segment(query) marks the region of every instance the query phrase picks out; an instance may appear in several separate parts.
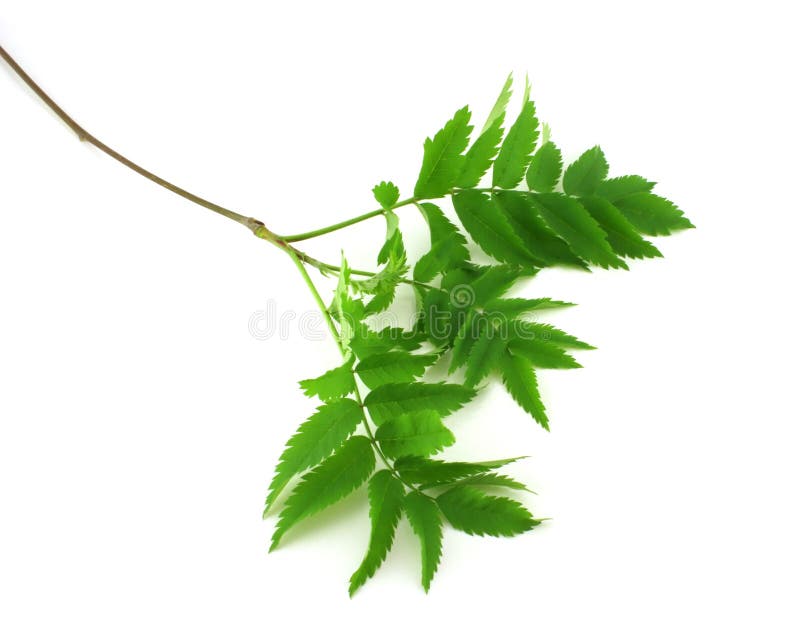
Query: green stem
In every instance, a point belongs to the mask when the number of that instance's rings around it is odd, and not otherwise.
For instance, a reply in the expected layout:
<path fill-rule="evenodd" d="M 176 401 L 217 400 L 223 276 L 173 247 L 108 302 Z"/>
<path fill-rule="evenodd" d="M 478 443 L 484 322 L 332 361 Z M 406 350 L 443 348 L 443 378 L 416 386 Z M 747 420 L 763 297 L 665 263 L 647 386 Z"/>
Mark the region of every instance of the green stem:
<path fill-rule="evenodd" d="M 361 222 L 384 214 L 385 210 L 381 208 L 366 213 L 356 217 L 318 229 L 298 234 L 285 236 L 280 237 L 287 242 L 297 242 L 321 236 L 353 225 Z M 412 197 L 398 202 L 388 208 L 388 210 L 393 210 L 400 207 L 416 203 L 418 199 Z"/>
<path fill-rule="evenodd" d="M 300 255 L 291 247 L 287 245 L 283 248 L 291 257 L 318 306 L 320 311 L 325 317 L 327 325 L 331 334 L 338 346 L 343 358 L 347 360 L 347 353 L 341 340 L 341 335 L 336 327 L 332 317 L 319 292 L 305 267 L 305 263 Z M 374 450 L 388 470 L 407 488 L 412 489 L 426 495 L 416 487 L 406 482 L 389 461 L 381 449 L 372 431 L 356 379 L 354 377 L 354 393 L 357 401 L 360 406 L 362 422 L 366 433 Z"/>

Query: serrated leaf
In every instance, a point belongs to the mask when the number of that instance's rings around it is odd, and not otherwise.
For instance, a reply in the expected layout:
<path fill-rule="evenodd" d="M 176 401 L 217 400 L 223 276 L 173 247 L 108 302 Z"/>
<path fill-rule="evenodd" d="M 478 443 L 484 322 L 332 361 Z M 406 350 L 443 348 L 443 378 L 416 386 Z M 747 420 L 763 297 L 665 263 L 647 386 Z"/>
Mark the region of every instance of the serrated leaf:
<path fill-rule="evenodd" d="M 424 411 L 433 411 L 443 416 L 452 413 L 474 397 L 475 393 L 469 389 L 455 384 L 412 382 L 408 383 L 391 383 L 380 386 L 370 392 L 364 400 L 364 404 L 368 409 L 372 419 L 377 426 L 400 415 Z"/>
<path fill-rule="evenodd" d="M 275 475 L 270 485 L 270 491 L 266 501 L 264 515 L 268 513 L 281 492 L 293 476 L 308 468 L 315 466 L 343 444 L 349 436 L 355 431 L 363 416 L 363 409 L 352 399 L 342 399 L 330 403 L 321 405 L 313 415 L 301 425 L 295 434 L 289 439 L 277 465 Z"/>
<path fill-rule="evenodd" d="M 493 194 L 492 199 L 498 210 L 503 213 L 515 232 L 522 241 L 528 253 L 534 258 L 534 262 L 540 266 L 548 266 L 560 264 L 585 268 L 586 264 L 572 252 L 566 243 L 553 232 L 535 210 L 531 194 L 511 191 L 500 191 Z"/>
<path fill-rule="evenodd" d="M 375 469 L 375 457 L 370 440 L 362 436 L 353 436 L 319 465 L 305 475 L 289 497 L 281 514 L 272 538 L 271 551 L 276 548 L 287 531 L 300 521 L 311 516 L 344 498 L 365 483 Z"/>
<path fill-rule="evenodd" d="M 486 128 L 466 153 L 462 169 L 455 186 L 462 188 L 471 188 L 477 186 L 488 170 L 498 152 L 500 142 L 503 136 L 502 124 L 505 116 L 499 115 L 490 126 Z"/>
<path fill-rule="evenodd" d="M 378 331 L 373 331 L 362 322 L 355 327 L 350 346 L 359 359 L 364 359 L 373 354 L 388 352 L 395 349 L 411 351 L 416 350 L 425 337 L 415 332 L 406 332 L 398 327 L 386 327 Z"/>
<path fill-rule="evenodd" d="M 431 203 L 422 203 L 418 205 L 430 228 L 431 250 L 420 258 L 414 268 L 414 279 L 424 283 L 430 281 L 438 274 L 454 266 L 458 266 L 469 259 L 469 253 L 466 247 L 466 239 L 453 223 L 449 221 L 438 206 Z"/>
<path fill-rule="evenodd" d="M 507 352 L 498 362 L 504 384 L 514 400 L 542 426 L 545 430 L 549 430 L 549 422 L 539 394 L 536 376 L 530 363 L 525 359 Z"/>
<path fill-rule="evenodd" d="M 461 222 L 474 241 L 489 255 L 503 262 L 523 266 L 532 264 L 536 259 L 526 248 L 503 213 L 497 209 L 486 194 L 475 190 L 465 190 L 453 194 L 453 205 Z"/>
<path fill-rule="evenodd" d="M 370 509 L 371 533 L 367 552 L 360 566 L 350 578 L 349 593 L 351 597 L 377 570 L 385 559 L 393 543 L 396 530 L 402 511 L 404 500 L 404 486 L 387 470 L 381 470 L 374 474 L 370 480 L 368 487 L 368 493 Z"/>
<path fill-rule="evenodd" d="M 578 200 L 556 193 L 538 194 L 533 201 L 546 224 L 565 240 L 573 252 L 588 262 L 606 268 L 615 267 L 628 269 L 626 264 L 614 252 L 608 242 L 605 233 Z"/>
<path fill-rule="evenodd" d="M 384 181 L 372 188 L 373 194 L 378 203 L 387 210 L 393 206 L 399 199 L 400 193 L 396 185 L 389 181 Z"/>
<path fill-rule="evenodd" d="M 523 533 L 539 525 L 540 521 L 534 519 L 528 510 L 518 502 L 507 498 L 487 495 L 471 487 L 457 486 L 437 497 L 437 503 L 450 524 L 457 529 L 472 535 L 511 536 Z"/>
<path fill-rule="evenodd" d="M 378 427 L 375 433 L 375 438 L 379 443 L 383 452 L 387 457 L 394 458 L 402 456 L 426 456 L 433 454 L 454 443 L 455 439 L 451 431 L 444 426 L 437 410 L 425 410 L 399 414 L 386 421 Z"/>
<path fill-rule="evenodd" d="M 643 238 L 617 208 L 609 200 L 599 197 L 586 197 L 581 199 L 581 202 L 589 213 L 606 233 L 608 242 L 614 252 L 623 257 L 638 258 L 644 258 L 663 257 L 658 249 L 651 243 Z"/>
<path fill-rule="evenodd" d="M 353 336 L 355 325 L 360 324 L 360 319 L 354 318 L 353 311 L 358 311 L 359 308 L 350 296 L 349 288 L 350 284 L 350 270 L 343 252 L 341 258 L 341 263 L 337 285 L 330 308 L 331 316 L 339 323 L 339 341 L 342 348 L 343 352 L 347 353 L 350 349 L 350 341 Z"/>
<path fill-rule="evenodd" d="M 484 473 L 462 479 L 458 481 L 458 485 L 466 485 L 476 487 L 501 487 L 534 493 L 529 489 L 525 485 L 506 475 L 493 473 Z"/>
<path fill-rule="evenodd" d="M 470 352 L 479 334 L 477 323 L 480 318 L 480 314 L 473 309 L 469 309 L 464 320 L 459 327 L 458 332 L 453 342 L 451 353 L 451 361 L 448 371 L 451 374 L 466 363 Z"/>
<path fill-rule="evenodd" d="M 423 375 L 427 367 L 433 364 L 437 360 L 437 355 L 416 355 L 402 351 L 391 352 L 374 354 L 361 360 L 355 369 L 364 384 L 371 389 L 390 382 L 408 382 Z"/>
<path fill-rule="evenodd" d="M 355 388 L 354 378 L 352 373 L 353 359 L 351 357 L 340 366 L 330 370 L 318 377 L 311 379 L 301 380 L 299 384 L 305 395 L 310 397 L 317 396 L 324 402 L 337 398 L 345 396 L 353 392 Z"/>
<path fill-rule="evenodd" d="M 497 119 L 504 115 L 507 106 L 512 94 L 513 75 L 510 73 L 507 78 L 496 101 L 489 114 L 481 133 L 485 133 L 490 126 L 495 123 Z"/>
<path fill-rule="evenodd" d="M 428 288 L 422 296 L 421 307 L 418 320 L 418 327 L 420 332 L 425 335 L 426 339 L 436 345 L 443 345 L 449 342 L 453 331 L 457 331 L 458 327 L 453 325 L 453 315 L 450 311 L 450 298 L 447 292 L 436 288 Z"/>
<path fill-rule="evenodd" d="M 534 102 L 526 101 L 517 119 L 509 129 L 505 139 L 502 144 L 493 167 L 493 186 L 511 189 L 515 188 L 521 181 L 530 162 L 530 155 L 533 151 L 538 137 L 538 121 L 536 117 Z"/>
<path fill-rule="evenodd" d="M 515 317 L 523 313 L 538 310 L 554 309 L 573 306 L 576 304 L 562 301 L 547 298 L 524 299 L 522 298 L 498 298 L 489 301 L 484 304 L 484 312 L 488 314 L 503 314 L 508 317 Z"/>
<path fill-rule="evenodd" d="M 564 349 L 550 341 L 534 339 L 530 340 L 514 339 L 509 342 L 508 347 L 513 354 L 521 356 L 528 360 L 535 368 L 554 369 L 572 369 L 582 367 L 573 357 L 564 351 Z"/>
<path fill-rule="evenodd" d="M 653 236 L 669 235 L 675 231 L 694 228 L 693 224 L 685 217 L 683 212 L 670 201 L 657 195 L 642 192 L 629 195 L 614 202 L 615 205 L 632 225 L 642 233 Z"/>
<path fill-rule="evenodd" d="M 536 269 L 522 269 L 518 266 L 500 265 L 482 267 L 476 274 L 476 278 L 468 284 L 472 291 L 472 300 L 475 305 L 481 306 L 504 293 L 519 279 L 524 276 L 529 277 L 537 273 Z"/>
<path fill-rule="evenodd" d="M 525 177 L 529 189 L 541 192 L 550 192 L 554 190 L 561 176 L 563 164 L 562 156 L 560 150 L 551 142 L 545 142 L 533 155 Z"/>
<path fill-rule="evenodd" d="M 478 462 L 449 462 L 420 457 L 402 457 L 395 461 L 394 467 L 406 482 L 414 483 L 425 489 L 452 483 L 466 477 L 489 472 L 500 467 L 510 464 L 524 457 L 515 457 L 511 458 Z"/>
<path fill-rule="evenodd" d="M 500 328 L 501 322 L 489 322 L 483 327 L 480 335 L 475 342 L 468 356 L 465 377 L 465 386 L 474 387 L 490 373 L 495 368 L 500 357 L 505 349 L 505 341 Z"/>
<path fill-rule="evenodd" d="M 421 493 L 412 490 L 404 499 L 404 509 L 413 530 L 420 540 L 422 565 L 421 580 L 424 589 L 427 593 L 440 561 L 442 549 L 442 522 L 439 509 L 433 500 Z"/>
<path fill-rule="evenodd" d="M 594 350 L 595 347 L 551 325 L 547 324 L 523 321 L 517 321 L 514 329 L 516 337 L 527 340 L 534 339 L 552 343 L 568 349 Z"/>
<path fill-rule="evenodd" d="M 424 150 L 423 161 L 418 180 L 415 186 L 414 195 L 417 199 L 424 199 L 444 196 L 456 183 L 464 162 L 463 153 L 467 146 L 472 128 L 469 124 L 470 114 L 468 108 L 464 107 L 456 112 L 454 116 L 432 139 L 428 138 L 424 144 Z"/>
<path fill-rule="evenodd" d="M 628 175 L 604 180 L 595 190 L 595 194 L 612 202 L 632 194 L 643 192 L 649 192 L 655 187 L 655 183 L 637 175 Z"/>
<path fill-rule="evenodd" d="M 564 192 L 569 195 L 586 196 L 592 194 L 606 177 L 608 173 L 608 164 L 600 146 L 595 146 L 586 151 L 565 170 L 563 182 Z"/>

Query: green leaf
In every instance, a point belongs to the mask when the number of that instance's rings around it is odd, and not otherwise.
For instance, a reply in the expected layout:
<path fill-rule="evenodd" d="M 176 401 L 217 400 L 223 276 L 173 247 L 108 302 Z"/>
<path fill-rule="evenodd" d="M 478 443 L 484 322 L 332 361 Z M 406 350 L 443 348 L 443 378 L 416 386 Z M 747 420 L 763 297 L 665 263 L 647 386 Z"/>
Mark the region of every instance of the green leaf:
<path fill-rule="evenodd" d="M 545 430 L 549 430 L 549 422 L 539 394 L 536 376 L 529 362 L 521 357 L 508 353 L 498 361 L 504 384 L 514 400 L 542 426 Z"/>
<path fill-rule="evenodd" d="M 559 346 L 550 341 L 546 341 L 535 339 L 530 340 L 514 339 L 509 342 L 509 348 L 514 355 L 519 355 L 530 361 L 533 366 L 537 368 L 554 369 L 567 369 L 580 368 L 581 366 L 572 356 L 567 353 Z"/>
<path fill-rule="evenodd" d="M 550 192 L 554 190 L 561 176 L 563 164 L 561 152 L 552 142 L 546 142 L 536 151 L 531 160 L 526 176 L 528 188 L 540 192 Z"/>
<path fill-rule="evenodd" d="M 474 387 L 490 373 L 495 368 L 500 357 L 505 349 L 505 342 L 501 330 L 501 321 L 496 320 L 487 324 L 483 327 L 480 335 L 477 339 L 468 356 L 465 378 L 465 386 Z"/>
<path fill-rule="evenodd" d="M 358 314 L 354 315 L 353 311 L 361 311 L 350 296 L 349 290 L 350 284 L 350 268 L 342 251 L 341 264 L 337 285 L 331 305 L 331 315 L 339 324 L 339 341 L 344 352 L 350 352 L 350 341 L 353 336 L 355 326 L 361 322 Z"/>
<path fill-rule="evenodd" d="M 413 530 L 420 540 L 422 568 L 421 581 L 425 591 L 429 591 L 431 582 L 440 562 L 442 550 L 442 522 L 440 512 L 435 502 L 428 497 L 416 491 L 411 491 L 404 499 L 404 509 Z"/>
<path fill-rule="evenodd" d="M 540 214 L 551 228 L 568 243 L 573 252 L 588 262 L 607 268 L 612 267 L 627 268 L 626 264 L 613 251 L 606 238 L 606 234 L 577 200 L 560 194 L 552 193 L 536 195 L 535 203 Z"/>
<path fill-rule="evenodd" d="M 355 369 L 366 386 L 373 390 L 377 386 L 392 382 L 409 382 L 424 374 L 426 368 L 436 361 L 438 355 L 416 355 L 401 351 L 374 354 L 361 360 Z"/>
<path fill-rule="evenodd" d="M 623 257 L 641 258 L 663 257 L 658 249 L 651 243 L 643 238 L 615 206 L 609 200 L 599 197 L 586 197 L 581 199 L 581 202 L 588 212 L 606 233 L 608 242 L 614 252 Z"/>
<path fill-rule="evenodd" d="M 485 133 L 491 125 L 495 123 L 497 119 L 504 115 L 507 106 L 512 94 L 513 75 L 510 73 L 507 78 L 495 103 L 488 116 L 481 133 Z"/>
<path fill-rule="evenodd" d="M 668 235 L 675 231 L 693 228 L 695 227 L 672 202 L 659 196 L 649 193 L 641 192 L 629 195 L 614 202 L 616 206 L 634 227 L 644 234 L 653 236 Z"/>
<path fill-rule="evenodd" d="M 395 468 L 406 482 L 418 484 L 422 488 L 429 488 L 451 483 L 467 477 L 485 473 L 514 462 L 525 457 L 517 457 L 479 462 L 447 462 L 427 458 L 410 456 L 412 457 L 400 457 L 394 464 Z"/>
<path fill-rule="evenodd" d="M 437 206 L 431 203 L 420 203 L 419 208 L 426 220 L 430 230 L 431 246 L 430 251 L 420 258 L 414 268 L 414 279 L 424 283 L 430 281 L 438 274 L 469 260 L 469 253 L 466 247 L 466 239 L 452 222 L 451 223 Z"/>
<path fill-rule="evenodd" d="M 351 597 L 377 570 L 383 562 L 392 546 L 404 503 L 404 486 L 387 470 L 382 470 L 374 474 L 370 480 L 368 487 L 370 509 L 371 533 L 367 552 L 361 564 L 350 579 L 349 593 Z"/>
<path fill-rule="evenodd" d="M 386 327 L 377 332 L 372 330 L 363 323 L 358 323 L 354 329 L 350 346 L 359 359 L 364 359 L 374 354 L 383 353 L 396 349 L 411 351 L 416 350 L 425 337 L 415 332 L 404 332 L 400 327 Z"/>
<path fill-rule="evenodd" d="M 422 296 L 422 301 L 418 321 L 418 328 L 431 343 L 442 346 L 450 341 L 453 332 L 458 330 L 458 326 L 453 324 L 453 315 L 450 310 L 450 298 L 447 292 L 436 288 L 428 288 Z"/>
<path fill-rule="evenodd" d="M 515 329 L 515 335 L 520 338 L 525 339 L 534 339 L 552 343 L 568 349 L 594 350 L 595 347 L 582 341 L 575 337 L 549 324 L 537 323 L 533 323 L 525 321 L 517 321 Z"/>
<path fill-rule="evenodd" d="M 411 382 L 409 383 L 392 383 L 379 386 L 368 394 L 364 401 L 375 424 L 379 425 L 400 415 L 432 410 L 443 416 L 452 413 L 474 397 L 475 392 L 467 388 L 455 384 Z"/>
<path fill-rule="evenodd" d="M 539 525 L 540 521 L 534 519 L 526 508 L 516 501 L 506 498 L 487 495 L 471 487 L 456 486 L 438 497 L 436 501 L 446 518 L 454 528 L 472 535 L 511 536 L 523 533 Z"/>
<path fill-rule="evenodd" d="M 374 187 L 372 191 L 375 198 L 381 206 L 388 210 L 391 207 L 399 200 L 400 193 L 396 185 L 389 181 L 383 181 Z"/>
<path fill-rule="evenodd" d="M 498 210 L 503 213 L 515 232 L 522 241 L 529 254 L 533 257 L 536 264 L 540 266 L 548 266 L 560 264 L 585 268 L 585 264 L 573 253 L 565 242 L 554 234 L 534 208 L 531 194 L 511 191 L 500 191 L 493 194 L 492 199 Z"/>
<path fill-rule="evenodd" d="M 572 306 L 576 304 L 545 298 L 526 299 L 520 298 L 499 298 L 488 301 L 484 305 L 484 311 L 488 314 L 503 314 L 509 317 L 515 317 L 523 313 L 538 310 L 555 309 Z"/>
<path fill-rule="evenodd" d="M 595 190 L 595 194 L 612 202 L 635 193 L 648 192 L 654 188 L 655 184 L 640 176 L 636 175 L 628 175 L 604 180 Z"/>
<path fill-rule="evenodd" d="M 500 487 L 529 492 L 533 492 L 523 484 L 506 475 L 493 473 L 485 473 L 469 477 L 458 481 L 458 485 L 467 485 L 475 487 Z"/>
<path fill-rule="evenodd" d="M 453 205 L 461 222 L 474 241 L 489 255 L 503 262 L 518 265 L 529 265 L 537 259 L 526 249 L 522 241 L 515 232 L 505 215 L 493 205 L 488 196 L 480 191 L 470 190 L 465 190 L 453 194 Z"/>
<path fill-rule="evenodd" d="M 479 325 L 481 314 L 472 309 L 468 309 L 464 321 L 460 326 L 457 334 L 453 342 L 451 353 L 451 360 L 448 372 L 451 374 L 466 363 L 470 352 L 479 334 Z"/>
<path fill-rule="evenodd" d="M 443 425 L 440 416 L 436 410 L 425 410 L 408 413 L 403 413 L 395 416 L 381 424 L 375 432 L 375 437 L 387 457 L 394 458 L 402 456 L 426 456 L 437 452 L 455 442 L 452 432 Z"/>
<path fill-rule="evenodd" d="M 356 429 L 362 418 L 362 408 L 352 399 L 342 399 L 330 403 L 321 405 L 313 415 L 301 425 L 297 431 L 289 440 L 279 460 L 266 502 L 264 514 L 268 513 L 281 492 L 293 476 L 308 468 L 315 466 L 343 444 Z"/>
<path fill-rule="evenodd" d="M 459 188 L 471 188 L 477 186 L 490 167 L 494 158 L 498 152 L 500 142 L 503 136 L 502 124 L 505 116 L 500 115 L 478 138 L 466 153 L 463 167 L 456 183 Z"/>
<path fill-rule="evenodd" d="M 517 119 L 510 128 L 497 156 L 493 169 L 493 186 L 512 189 L 516 187 L 522 179 L 530 161 L 530 155 L 534 149 L 538 136 L 538 121 L 536 117 L 534 102 L 526 101 Z"/>
<path fill-rule="evenodd" d="M 423 162 L 413 195 L 419 199 L 433 198 L 444 196 L 455 184 L 464 163 L 463 153 L 467 146 L 472 128 L 469 124 L 470 114 L 468 108 L 464 107 L 456 112 L 454 116 L 432 139 L 428 138 L 424 144 Z"/>
<path fill-rule="evenodd" d="M 353 358 L 351 357 L 340 366 L 326 372 L 322 375 L 316 378 L 303 380 L 299 382 L 300 386 L 304 391 L 305 395 L 310 397 L 317 396 L 324 402 L 347 395 L 353 392 L 355 388 L 354 378 L 352 372 Z"/>
<path fill-rule="evenodd" d="M 335 453 L 305 475 L 289 497 L 283 510 L 272 538 L 271 551 L 276 548 L 287 531 L 300 521 L 313 515 L 344 498 L 365 483 L 375 468 L 375 457 L 370 440 L 362 436 L 352 436 Z"/>
<path fill-rule="evenodd" d="M 498 265 L 482 267 L 476 277 L 469 285 L 472 290 L 472 299 L 475 305 L 482 305 L 506 292 L 521 276 L 533 276 L 536 271 L 529 269 L 524 271 L 517 266 Z"/>
<path fill-rule="evenodd" d="M 585 152 L 565 170 L 563 182 L 564 192 L 569 195 L 583 196 L 592 194 L 606 177 L 608 173 L 608 164 L 602 151 L 598 145 Z"/>

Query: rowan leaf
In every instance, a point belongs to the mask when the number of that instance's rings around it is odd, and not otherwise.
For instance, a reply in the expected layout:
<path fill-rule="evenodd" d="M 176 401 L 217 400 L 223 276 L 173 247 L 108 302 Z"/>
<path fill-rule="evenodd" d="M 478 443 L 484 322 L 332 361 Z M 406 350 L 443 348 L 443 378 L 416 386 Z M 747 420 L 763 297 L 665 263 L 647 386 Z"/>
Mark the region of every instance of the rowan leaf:
<path fill-rule="evenodd" d="M 501 321 L 497 320 L 496 322 L 486 323 L 474 344 L 468 356 L 464 382 L 467 387 L 474 387 L 494 370 L 498 361 L 506 347 L 505 341 L 500 328 Z"/>
<path fill-rule="evenodd" d="M 533 493 L 527 486 L 506 475 L 493 473 L 484 473 L 462 479 L 458 481 L 458 485 L 466 485 L 474 487 L 499 487 L 528 492 Z"/>
<path fill-rule="evenodd" d="M 505 139 L 502 144 L 493 166 L 493 186 L 510 189 L 516 188 L 524 176 L 530 161 L 530 156 L 534 149 L 538 136 L 538 120 L 535 113 L 535 107 L 533 101 L 526 101 L 517 119 L 509 129 Z"/>
<path fill-rule="evenodd" d="M 649 192 L 655 187 L 655 183 L 649 181 L 641 176 L 635 175 L 628 175 L 607 179 L 600 183 L 595 190 L 595 194 L 612 202 L 635 193 L 645 192 Z"/>
<path fill-rule="evenodd" d="M 457 191 L 453 196 L 453 205 L 461 222 L 474 241 L 489 255 L 500 261 L 518 265 L 530 265 L 536 259 L 526 248 L 503 213 L 494 206 L 490 199 L 485 193 L 474 190 Z"/>
<path fill-rule="evenodd" d="M 522 321 L 517 321 L 515 329 L 515 336 L 524 339 L 534 339 L 553 343 L 567 349 L 594 350 L 595 347 L 551 325 L 547 324 Z"/>
<path fill-rule="evenodd" d="M 608 165 L 605 156 L 599 146 L 595 146 L 584 152 L 578 159 L 568 166 L 564 174 L 563 182 L 564 192 L 569 195 L 584 196 L 593 194 L 608 174 Z"/>
<path fill-rule="evenodd" d="M 390 352 L 373 354 L 360 361 L 355 369 L 364 384 L 371 389 L 390 382 L 408 382 L 423 375 L 427 367 L 433 364 L 437 360 L 437 355 L 417 355 L 402 351 L 392 351 Z"/>
<path fill-rule="evenodd" d="M 276 472 L 270 485 L 264 513 L 266 515 L 293 476 L 308 468 L 315 466 L 343 444 L 348 437 L 355 431 L 362 418 L 363 410 L 354 400 L 346 398 L 321 405 L 313 415 L 301 425 L 295 434 L 289 439 L 276 467 Z"/>
<path fill-rule="evenodd" d="M 462 188 L 471 188 L 478 185 L 492 164 L 493 160 L 498 153 L 500 142 L 503 136 L 502 124 L 505 116 L 501 114 L 489 127 L 485 129 L 466 153 L 462 169 L 455 186 Z"/>
<path fill-rule="evenodd" d="M 452 483 L 466 477 L 489 472 L 493 470 L 518 460 L 524 457 L 518 457 L 480 462 L 449 462 L 414 456 L 408 456 L 397 459 L 394 464 L 395 468 L 406 482 L 414 483 L 423 489 L 430 488 Z"/>
<path fill-rule="evenodd" d="M 562 156 L 560 150 L 551 142 L 545 142 L 534 154 L 531 159 L 526 175 L 526 181 L 529 189 L 540 192 L 550 192 L 554 190 L 561 176 L 563 164 Z"/>
<path fill-rule="evenodd" d="M 352 372 L 353 358 L 351 357 L 341 365 L 328 371 L 316 378 L 303 380 L 298 383 L 303 390 L 305 395 L 310 397 L 317 396 L 324 402 L 337 398 L 345 396 L 353 392 L 355 388 L 354 378 Z"/>
<path fill-rule="evenodd" d="M 508 351 L 498 362 L 502 374 L 503 382 L 513 399 L 542 426 L 545 430 L 549 430 L 549 422 L 539 394 L 537 379 L 529 361 Z"/>
<path fill-rule="evenodd" d="M 544 310 L 561 308 L 573 306 L 576 304 L 567 302 L 545 298 L 526 299 L 520 298 L 496 298 L 485 303 L 483 307 L 485 312 L 489 315 L 496 314 L 502 314 L 508 317 L 515 317 L 523 313 L 538 310 Z"/>
<path fill-rule="evenodd" d="M 510 73 L 507 78 L 495 103 L 488 116 L 481 133 L 485 133 L 490 126 L 499 118 L 504 115 L 512 94 L 513 75 Z"/>
<path fill-rule="evenodd" d="M 455 442 L 455 438 L 450 430 L 443 425 L 440 414 L 435 410 L 430 409 L 396 415 L 379 426 L 375 433 L 375 438 L 379 443 L 383 452 L 387 457 L 394 458 L 402 456 L 426 456 L 436 453 Z"/>
<path fill-rule="evenodd" d="M 469 253 L 466 247 L 466 239 L 451 221 L 450 222 L 438 206 L 431 203 L 421 203 L 418 207 L 428 223 L 430 231 L 431 249 L 418 260 L 414 268 L 414 279 L 424 283 L 431 280 L 440 273 L 469 260 Z"/>
<path fill-rule="evenodd" d="M 362 485 L 375 469 L 375 457 L 370 440 L 362 436 L 352 436 L 341 447 L 319 465 L 305 475 L 289 497 L 281 514 L 272 538 L 271 551 L 276 549 L 285 533 L 298 522 L 313 515 L 344 498 Z"/>
<path fill-rule="evenodd" d="M 475 392 L 468 388 L 456 384 L 436 383 L 410 382 L 408 383 L 391 383 L 380 386 L 373 390 L 366 396 L 364 403 L 376 425 L 380 425 L 385 422 L 401 415 L 423 411 L 434 411 L 442 416 L 452 413 L 474 397 Z"/>
<path fill-rule="evenodd" d="M 463 322 L 460 326 L 457 334 L 453 342 L 451 353 L 451 360 L 448 372 L 451 374 L 466 363 L 470 352 L 478 336 L 480 314 L 473 309 L 469 309 Z"/>
<path fill-rule="evenodd" d="M 487 495 L 472 487 L 458 485 L 436 498 L 437 504 L 448 521 L 454 528 L 472 535 L 511 536 L 523 533 L 538 525 L 540 521 L 534 519 L 528 510 L 518 502 L 507 498 Z"/>
<path fill-rule="evenodd" d="M 606 268 L 627 268 L 625 262 L 618 258 L 607 241 L 605 233 L 578 200 L 556 193 L 538 194 L 534 201 L 539 213 L 550 227 L 565 240 L 575 254 L 588 262 Z"/>
<path fill-rule="evenodd" d="M 412 491 L 406 495 L 403 506 L 413 531 L 420 540 L 422 569 L 421 576 L 422 585 L 426 593 L 429 591 L 431 582 L 440 562 L 442 550 L 442 523 L 440 511 L 435 502 L 425 495 L 416 491 Z"/>
<path fill-rule="evenodd" d="M 463 153 L 467 146 L 472 128 L 469 124 L 470 114 L 468 108 L 464 107 L 456 112 L 454 116 L 432 139 L 428 138 L 424 144 L 423 162 L 413 195 L 418 199 L 434 198 L 444 196 L 455 185 L 464 163 Z"/>
<path fill-rule="evenodd" d="M 509 342 L 508 347 L 513 354 L 521 356 L 528 360 L 535 368 L 554 369 L 566 369 L 579 368 L 582 366 L 578 362 L 561 347 L 549 341 L 534 339 L 530 340 L 514 339 Z"/>
<path fill-rule="evenodd" d="M 368 486 L 368 493 L 370 509 L 371 531 L 367 552 L 360 566 L 350 578 L 349 593 L 351 597 L 377 570 L 385 559 L 393 543 L 396 530 L 402 511 L 404 503 L 404 488 L 401 482 L 387 470 L 382 470 L 375 473 L 370 480 Z"/>
<path fill-rule="evenodd" d="M 534 208 L 532 194 L 510 191 L 500 191 L 493 194 L 492 199 L 497 209 L 503 213 L 517 235 L 522 241 L 527 251 L 533 258 L 536 265 L 540 266 L 563 265 L 585 268 L 585 263 L 571 250 L 567 244 L 550 229 Z"/>
<path fill-rule="evenodd" d="M 375 198 L 381 206 L 388 210 L 390 208 L 398 201 L 400 194 L 399 190 L 396 185 L 389 181 L 383 181 L 374 187 L 372 191 Z"/>
<path fill-rule="evenodd" d="M 614 204 L 631 224 L 643 234 L 654 236 L 668 235 L 675 231 L 694 228 L 693 224 L 685 217 L 683 212 L 670 201 L 657 195 L 644 192 L 629 195 L 615 201 Z"/>
<path fill-rule="evenodd" d="M 617 208 L 609 201 L 601 197 L 583 197 L 581 202 L 588 212 L 606 233 L 608 242 L 614 252 L 623 257 L 638 258 L 645 258 L 662 257 L 660 251 L 651 243 L 643 238 Z"/>

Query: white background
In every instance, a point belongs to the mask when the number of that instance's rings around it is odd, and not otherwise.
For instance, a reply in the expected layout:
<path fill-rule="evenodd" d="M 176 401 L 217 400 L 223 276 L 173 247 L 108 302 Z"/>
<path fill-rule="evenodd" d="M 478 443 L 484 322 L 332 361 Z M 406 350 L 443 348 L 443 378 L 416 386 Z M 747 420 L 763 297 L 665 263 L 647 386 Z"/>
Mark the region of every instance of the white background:
<path fill-rule="evenodd" d="M 573 300 L 580 305 L 548 319 L 601 347 L 580 357 L 585 369 L 541 375 L 553 431 L 545 434 L 495 386 L 451 421 L 460 442 L 450 457 L 532 456 L 508 469 L 539 492 L 526 500 L 549 524 L 517 539 L 481 539 L 446 530 L 444 561 L 427 597 L 419 587 L 418 547 L 405 521 L 386 565 L 351 602 L 345 582 L 362 557 L 368 526 L 363 492 L 296 530 L 276 554 L 265 554 L 273 522 L 260 520 L 264 492 L 283 443 L 314 406 L 295 385 L 338 361 L 332 341 L 305 338 L 295 320 L 286 339 L 256 340 L 247 325 L 261 311 L 308 313 L 314 304 L 286 257 L 237 226 L 138 177 L 73 136 L 4 66 L 0 77 L 0 621 L 139 621 L 408 620 L 665 621 L 799 621 L 797 346 L 798 133 L 797 39 L 789 2 L 396 3 L 133 2 L 4 0 L 0 6 L 0 42 L 86 128 L 133 159 L 203 196 L 262 219 L 280 234 L 302 231 L 371 210 L 371 185 L 388 177 L 408 195 L 419 168 L 422 140 L 467 102 L 481 123 L 508 71 L 529 72 L 539 112 L 570 159 L 594 143 L 604 146 L 613 174 L 638 173 L 661 182 L 657 189 L 684 208 L 698 229 L 659 242 L 666 259 L 634 263 L 631 271 L 578 274 L 550 269 L 518 292 Z M 369 265 L 384 228 L 376 221 L 303 247 L 332 262 L 344 246 L 354 264 Z M 423 225 L 412 209 L 402 215 L 410 249 L 424 251 Z"/>

